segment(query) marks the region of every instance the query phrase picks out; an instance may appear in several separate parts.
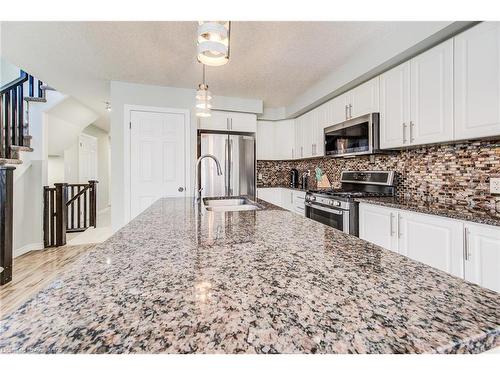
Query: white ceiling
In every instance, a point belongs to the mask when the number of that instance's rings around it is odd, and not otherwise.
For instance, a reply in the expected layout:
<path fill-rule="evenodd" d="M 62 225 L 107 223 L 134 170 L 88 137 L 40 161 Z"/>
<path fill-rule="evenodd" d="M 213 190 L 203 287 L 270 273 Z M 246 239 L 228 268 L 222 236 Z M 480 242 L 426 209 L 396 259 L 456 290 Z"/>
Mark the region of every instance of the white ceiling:
<path fill-rule="evenodd" d="M 3 54 L 7 59 L 67 94 L 75 97 L 101 115 L 96 125 L 109 130 L 108 114 L 105 110 L 104 101 L 109 99 L 109 82 L 113 80 L 178 87 L 193 88 L 201 81 L 201 66 L 196 61 L 196 22 L 2 22 Z M 370 45 L 375 39 L 384 38 L 389 44 L 391 36 L 404 31 L 412 22 L 242 22 L 232 22 L 230 62 L 223 67 L 207 68 L 207 82 L 215 95 L 263 99 L 265 107 L 278 107 L 285 106 L 310 87 L 351 58 L 358 49 Z M 420 22 L 423 28 L 431 22 Z"/>

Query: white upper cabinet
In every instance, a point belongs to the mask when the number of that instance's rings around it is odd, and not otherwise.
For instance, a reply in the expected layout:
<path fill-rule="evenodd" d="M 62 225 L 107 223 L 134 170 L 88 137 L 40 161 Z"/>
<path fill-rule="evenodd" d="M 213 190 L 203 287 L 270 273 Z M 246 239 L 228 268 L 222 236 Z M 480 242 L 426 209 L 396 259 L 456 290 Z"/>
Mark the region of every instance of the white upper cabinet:
<path fill-rule="evenodd" d="M 220 130 L 225 131 L 229 130 L 230 126 L 229 119 L 229 113 L 220 111 L 211 111 L 211 116 L 204 118 L 199 118 L 199 128 L 209 130 Z"/>
<path fill-rule="evenodd" d="M 348 92 L 348 112 L 349 118 L 353 118 L 375 112 L 379 112 L 379 77 L 377 77 L 360 85 Z"/>
<path fill-rule="evenodd" d="M 256 132 L 257 128 L 257 119 L 255 114 L 219 111 L 211 111 L 211 116 L 206 118 L 200 118 L 199 125 L 200 129 L 229 131 L 242 132 Z"/>
<path fill-rule="evenodd" d="M 465 228 L 464 253 L 466 253 L 465 260 L 465 279 L 500 293 L 500 228 L 476 224 L 466 223 Z"/>
<path fill-rule="evenodd" d="M 393 148 L 449 141 L 453 140 L 453 41 L 449 40 L 429 50 L 381 75 L 380 80 L 380 145 L 382 149 Z"/>
<path fill-rule="evenodd" d="M 245 113 L 241 113 L 233 112 L 229 113 L 230 131 L 241 132 L 256 132 L 257 122 L 257 118 L 255 114 Z"/>
<path fill-rule="evenodd" d="M 409 135 L 408 131 L 410 114 L 410 63 L 406 62 L 386 72 L 380 76 L 380 146 L 382 149 L 398 147 L 409 144 L 408 139 Z"/>
<path fill-rule="evenodd" d="M 275 124 L 271 121 L 257 121 L 256 147 L 257 160 L 274 160 L 275 158 L 274 150 L 275 138 Z"/>
<path fill-rule="evenodd" d="M 274 122 L 274 128 L 275 128 L 273 145 L 274 155 L 276 160 L 288 160 L 293 159 L 293 149 L 295 144 L 294 127 L 294 120 L 283 120 Z"/>
<path fill-rule="evenodd" d="M 411 79 L 410 85 L 411 89 L 411 99 L 409 133 L 409 144 L 415 145 L 449 141 L 453 140 L 453 40 L 451 39 L 413 58 L 410 63 Z"/>
<path fill-rule="evenodd" d="M 257 125 L 256 148 L 258 160 L 289 160 L 293 159 L 294 138 L 294 120 L 282 120 L 280 121 L 258 121 Z"/>
<path fill-rule="evenodd" d="M 463 261 L 462 241 L 463 225 L 461 222 L 435 216 L 420 214 L 407 211 L 399 211 L 398 221 L 399 253 L 408 257 L 452 274 L 458 277 L 463 277 Z"/>
<path fill-rule="evenodd" d="M 342 95 L 341 95 L 334 98 L 330 101 L 331 105 L 332 117 L 332 125 L 345 121 L 349 119 L 348 102 L 349 97 L 347 93 Z"/>
<path fill-rule="evenodd" d="M 455 139 L 460 140 L 500 135 L 500 22 L 484 22 L 456 36 L 455 43 Z"/>

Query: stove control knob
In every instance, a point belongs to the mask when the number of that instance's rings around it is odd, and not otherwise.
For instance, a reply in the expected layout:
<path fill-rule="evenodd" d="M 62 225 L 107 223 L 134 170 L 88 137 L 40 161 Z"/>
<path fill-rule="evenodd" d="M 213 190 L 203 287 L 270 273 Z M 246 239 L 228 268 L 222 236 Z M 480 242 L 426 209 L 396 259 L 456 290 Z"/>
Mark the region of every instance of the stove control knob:
<path fill-rule="evenodd" d="M 332 205 L 336 206 L 340 206 L 341 203 L 338 201 L 332 201 Z"/>
<path fill-rule="evenodd" d="M 308 197 L 309 201 L 315 201 L 316 199 L 316 197 L 314 196 L 310 196 Z"/>

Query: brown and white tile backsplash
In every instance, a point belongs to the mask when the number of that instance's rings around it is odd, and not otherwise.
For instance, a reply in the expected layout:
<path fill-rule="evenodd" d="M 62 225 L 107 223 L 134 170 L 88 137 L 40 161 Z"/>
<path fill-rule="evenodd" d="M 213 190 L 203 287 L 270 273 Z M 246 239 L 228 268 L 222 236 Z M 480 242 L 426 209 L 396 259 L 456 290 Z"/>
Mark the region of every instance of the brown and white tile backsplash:
<path fill-rule="evenodd" d="M 289 172 L 291 168 L 297 168 L 301 173 L 306 170 L 310 170 L 309 187 L 314 188 L 316 184 L 314 171 L 317 166 L 326 174 L 334 187 L 340 187 L 340 173 L 344 170 L 393 170 L 397 172 L 396 194 L 402 198 L 423 200 L 445 205 L 460 206 L 481 210 L 500 217 L 500 196 L 494 196 L 489 193 L 489 177 L 500 177 L 500 140 L 494 141 L 473 141 L 454 144 L 423 146 L 419 148 L 397 151 L 389 155 L 376 155 L 371 161 L 369 156 L 361 156 L 349 159 L 324 157 L 292 161 L 257 161 L 257 173 L 262 175 L 262 179 L 257 181 L 259 186 L 287 186 L 289 182 Z"/>

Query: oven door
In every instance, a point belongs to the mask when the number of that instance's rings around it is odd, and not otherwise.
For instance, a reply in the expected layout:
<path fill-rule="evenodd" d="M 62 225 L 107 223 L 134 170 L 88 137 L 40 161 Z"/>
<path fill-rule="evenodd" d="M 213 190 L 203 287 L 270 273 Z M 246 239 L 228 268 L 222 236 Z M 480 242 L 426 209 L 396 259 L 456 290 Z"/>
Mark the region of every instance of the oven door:
<path fill-rule="evenodd" d="M 313 204 L 309 203 L 306 203 L 306 211 L 305 216 L 309 218 L 319 222 L 337 229 L 346 233 L 349 233 L 349 211 L 347 210 L 336 209 Z"/>

